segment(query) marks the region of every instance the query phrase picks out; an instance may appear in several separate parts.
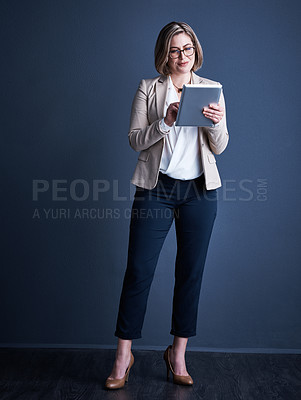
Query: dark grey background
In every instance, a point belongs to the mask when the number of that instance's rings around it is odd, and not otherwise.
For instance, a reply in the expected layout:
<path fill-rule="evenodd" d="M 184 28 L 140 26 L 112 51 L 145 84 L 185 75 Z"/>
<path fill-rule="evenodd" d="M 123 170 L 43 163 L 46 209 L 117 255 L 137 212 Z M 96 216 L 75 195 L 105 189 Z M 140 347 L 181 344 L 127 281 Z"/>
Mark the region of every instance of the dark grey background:
<path fill-rule="evenodd" d="M 140 79 L 157 76 L 153 61 L 153 50 L 159 30 L 171 20 L 186 21 L 194 28 L 204 48 L 204 66 L 197 74 L 222 82 L 226 99 L 230 140 L 227 150 L 217 159 L 224 186 L 219 189 L 219 210 L 209 250 L 199 306 L 198 335 L 189 341 L 189 346 L 222 349 L 301 349 L 300 238 L 300 180 L 299 176 L 300 122 L 300 7 L 298 1 L 193 1 L 139 1 L 62 0 L 25 1 L 1 0 L 1 86 L 2 241 L 1 286 L 0 297 L 0 345 L 52 345 L 81 346 L 116 345 L 114 333 L 122 280 L 126 265 L 129 215 L 134 188 L 130 181 L 138 155 L 129 148 L 127 136 L 131 103 Z M 175 235 L 172 229 L 163 248 L 150 295 L 142 339 L 134 343 L 138 346 L 163 346 L 171 341 L 170 330 L 175 250 Z M 35 201 L 33 186 L 36 179 L 49 184 L 49 190 L 39 193 Z M 83 216 L 83 208 L 92 216 L 95 208 L 100 213 L 96 219 Z M 93 194 L 93 186 L 97 181 L 103 192 Z M 60 217 L 55 218 L 58 209 L 62 209 Z M 82 218 L 75 218 L 77 209 Z M 36 209 L 41 218 L 33 216 Z M 62 190 L 55 193 L 55 185 Z"/>

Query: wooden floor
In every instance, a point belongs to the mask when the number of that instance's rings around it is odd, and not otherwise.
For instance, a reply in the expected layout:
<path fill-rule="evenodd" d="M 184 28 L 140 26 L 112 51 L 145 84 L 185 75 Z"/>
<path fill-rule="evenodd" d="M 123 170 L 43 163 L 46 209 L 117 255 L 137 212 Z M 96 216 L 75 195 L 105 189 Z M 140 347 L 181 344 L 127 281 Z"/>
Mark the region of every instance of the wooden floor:
<path fill-rule="evenodd" d="M 192 400 L 196 399 L 215 400 L 301 400 L 301 354 L 259 354 L 186 352 L 186 358 L 187 368 L 195 382 L 192 387 L 185 387 L 176 385 L 166 379 L 166 371 L 163 359 L 163 351 L 144 351 L 132 349 L 136 361 L 131 370 L 128 384 L 122 389 L 114 391 L 109 391 L 104 388 L 104 381 L 109 374 L 114 360 L 115 350 L 75 349 L 1 349 L 0 350 L 0 400 L 55 400 L 59 399 L 78 400 L 112 399 L 119 400 Z"/>

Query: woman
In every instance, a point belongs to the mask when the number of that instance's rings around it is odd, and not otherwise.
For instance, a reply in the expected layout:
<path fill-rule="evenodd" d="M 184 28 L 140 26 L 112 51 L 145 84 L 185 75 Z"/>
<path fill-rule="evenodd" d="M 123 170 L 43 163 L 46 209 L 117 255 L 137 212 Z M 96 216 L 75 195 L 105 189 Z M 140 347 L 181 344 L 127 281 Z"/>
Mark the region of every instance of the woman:
<path fill-rule="evenodd" d="M 174 220 L 177 238 L 177 250 L 171 333 L 174 337 L 173 344 L 166 349 L 164 356 L 168 375 L 172 372 L 174 384 L 193 385 L 193 380 L 186 370 L 185 355 L 188 338 L 196 335 L 196 326 L 199 296 L 206 255 L 217 209 L 217 189 L 221 184 L 213 153 L 220 154 L 226 148 L 228 141 L 224 98 L 222 93 L 219 104 L 212 104 L 204 108 L 203 115 L 212 120 L 215 125 L 209 128 L 195 127 L 175 127 L 174 123 L 176 119 L 183 84 L 194 83 L 210 84 L 214 82 L 198 76 L 193 72 L 201 67 L 203 59 L 202 48 L 192 28 L 185 23 L 171 22 L 162 29 L 157 40 L 155 50 L 155 65 L 160 76 L 154 79 L 142 80 L 133 101 L 129 137 L 130 146 L 141 153 L 131 182 L 137 186 L 132 211 L 130 231 L 127 268 L 124 279 L 115 334 L 118 338 L 116 357 L 112 371 L 105 384 L 107 389 L 115 389 L 123 387 L 128 378 L 134 359 L 131 350 L 132 340 L 140 338 L 148 296 L 160 252 L 165 238 Z"/>

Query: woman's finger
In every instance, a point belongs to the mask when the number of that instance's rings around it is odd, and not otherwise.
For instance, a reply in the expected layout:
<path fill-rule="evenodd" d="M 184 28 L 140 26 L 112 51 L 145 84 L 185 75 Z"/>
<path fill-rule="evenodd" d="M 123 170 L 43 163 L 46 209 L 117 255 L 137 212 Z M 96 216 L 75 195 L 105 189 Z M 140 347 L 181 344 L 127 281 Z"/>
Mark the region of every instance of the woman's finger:
<path fill-rule="evenodd" d="M 217 113 L 216 111 L 214 112 L 210 110 L 211 111 L 205 111 L 205 108 L 203 112 L 203 113 L 205 117 L 211 119 L 215 124 L 221 121 L 221 120 L 223 116 L 223 115 L 220 114 L 222 113 Z"/>
<path fill-rule="evenodd" d="M 175 102 L 177 103 L 171 103 L 169 107 L 175 109 L 177 109 L 178 111 L 179 106 L 179 102 Z"/>
<path fill-rule="evenodd" d="M 208 115 L 211 119 L 211 117 L 216 118 L 220 118 L 220 120 L 223 116 L 223 115 L 215 113 L 209 113 L 211 112 L 207 113 L 209 112 L 206 113 L 205 111 L 204 115 Z"/>
<path fill-rule="evenodd" d="M 224 110 L 222 109 L 214 109 L 206 107 L 204 107 L 204 111 L 208 113 L 210 113 L 216 115 L 220 115 L 220 116 L 224 115 Z"/>
<path fill-rule="evenodd" d="M 217 103 L 211 103 L 210 105 L 209 103 L 209 108 L 220 111 L 224 111 L 224 108 L 219 104 L 221 103 L 215 104 Z"/>

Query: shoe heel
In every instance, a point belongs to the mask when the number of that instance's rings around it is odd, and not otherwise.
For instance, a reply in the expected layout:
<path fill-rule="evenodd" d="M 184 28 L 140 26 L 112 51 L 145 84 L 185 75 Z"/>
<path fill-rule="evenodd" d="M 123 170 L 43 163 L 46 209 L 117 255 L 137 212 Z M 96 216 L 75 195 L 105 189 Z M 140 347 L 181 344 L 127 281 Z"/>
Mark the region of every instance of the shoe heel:
<path fill-rule="evenodd" d="M 165 351 L 163 358 L 165 362 L 166 366 L 166 378 L 168 382 L 169 379 L 169 375 L 170 371 L 168 363 L 168 361 L 167 356 Z"/>
<path fill-rule="evenodd" d="M 130 371 L 131 368 L 134 363 L 134 358 L 131 352 L 131 358 L 129 366 L 125 375 L 125 382 L 128 382 Z"/>

